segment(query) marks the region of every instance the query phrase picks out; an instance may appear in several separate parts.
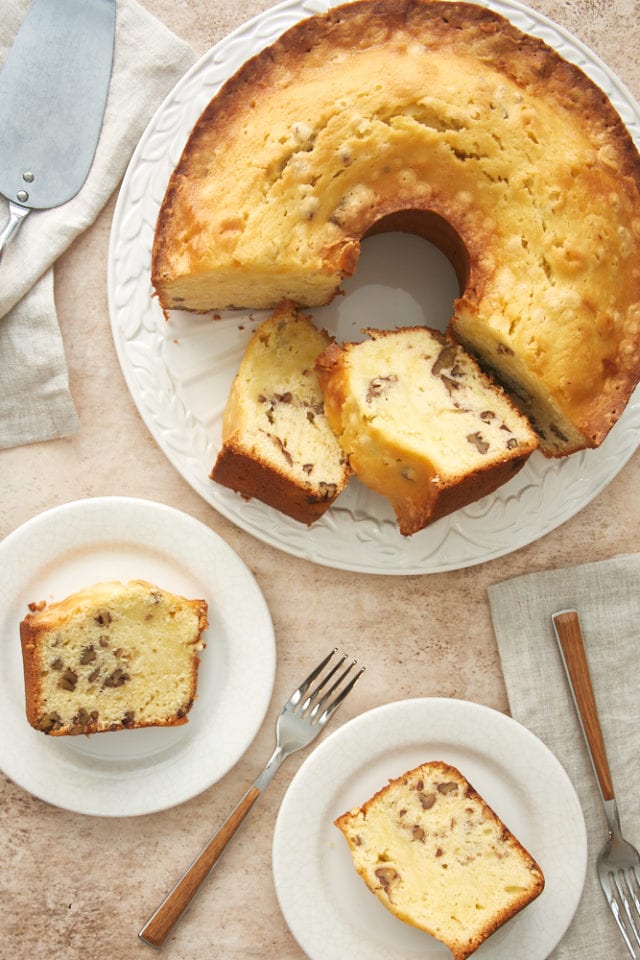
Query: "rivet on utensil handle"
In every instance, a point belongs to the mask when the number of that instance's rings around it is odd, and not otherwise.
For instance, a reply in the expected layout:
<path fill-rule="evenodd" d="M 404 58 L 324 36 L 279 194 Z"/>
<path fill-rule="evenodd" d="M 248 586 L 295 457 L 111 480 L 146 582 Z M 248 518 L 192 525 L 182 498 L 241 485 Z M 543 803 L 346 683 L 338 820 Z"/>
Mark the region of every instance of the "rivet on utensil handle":
<path fill-rule="evenodd" d="M 613 785 L 602 732 L 600 725 L 579 618 L 576 610 L 565 610 L 552 615 L 552 620 L 563 661 L 570 683 L 572 694 L 584 735 L 588 745 L 592 764 L 598 781 L 603 801 L 615 800 Z"/>
<path fill-rule="evenodd" d="M 243 822 L 253 805 L 260 795 L 260 791 L 253 785 L 245 794 L 229 816 L 221 828 L 212 838 L 186 871 L 170 893 L 140 931 L 138 935 L 143 942 L 157 948 L 161 947 L 177 921 L 224 852 L 229 842 Z"/>

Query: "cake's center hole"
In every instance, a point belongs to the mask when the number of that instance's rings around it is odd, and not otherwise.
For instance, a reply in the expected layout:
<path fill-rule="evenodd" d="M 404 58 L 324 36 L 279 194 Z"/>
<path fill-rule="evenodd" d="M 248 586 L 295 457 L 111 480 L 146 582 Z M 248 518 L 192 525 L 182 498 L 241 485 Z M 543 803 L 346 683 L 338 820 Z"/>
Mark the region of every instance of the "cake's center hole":
<path fill-rule="evenodd" d="M 362 328 L 388 329 L 407 326 L 426 326 L 445 331 L 453 311 L 453 302 L 460 294 L 460 283 L 450 260 L 436 245 L 418 236 L 403 232 L 383 233 L 370 236 L 362 242 L 360 260 L 355 274 L 343 282 L 344 295 L 336 297 L 328 306 L 314 311 L 315 320 L 340 341 L 358 341 L 363 339 Z"/>

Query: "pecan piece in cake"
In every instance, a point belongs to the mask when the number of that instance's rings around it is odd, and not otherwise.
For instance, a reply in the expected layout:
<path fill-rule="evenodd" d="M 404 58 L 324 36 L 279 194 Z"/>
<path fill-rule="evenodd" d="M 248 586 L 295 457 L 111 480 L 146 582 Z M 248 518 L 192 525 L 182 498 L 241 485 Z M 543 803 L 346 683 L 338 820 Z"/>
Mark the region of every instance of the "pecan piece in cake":
<path fill-rule="evenodd" d="M 490 448 L 490 444 L 483 438 L 481 432 L 476 432 L 471 434 L 467 435 L 468 442 L 475 446 L 480 453 L 483 454 L 487 453 Z"/>

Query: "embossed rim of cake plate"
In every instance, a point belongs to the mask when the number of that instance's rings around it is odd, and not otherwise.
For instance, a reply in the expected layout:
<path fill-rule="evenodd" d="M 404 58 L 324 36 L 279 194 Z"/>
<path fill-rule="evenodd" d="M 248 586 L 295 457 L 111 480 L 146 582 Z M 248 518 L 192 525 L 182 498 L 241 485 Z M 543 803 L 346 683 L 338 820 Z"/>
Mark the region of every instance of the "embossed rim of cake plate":
<path fill-rule="evenodd" d="M 517 476 L 494 494 L 442 520 L 408 539 L 400 537 L 388 504 L 356 482 L 350 485 L 323 518 L 308 529 L 255 500 L 247 502 L 208 478 L 220 441 L 221 399 L 213 416 L 201 418 L 185 403 L 170 360 L 176 339 L 187 346 L 191 336 L 196 343 L 194 367 L 183 375 L 196 380 L 204 375 L 199 363 L 203 324 L 168 326 L 152 293 L 149 279 L 150 255 L 155 221 L 169 175 L 200 112 L 222 83 L 246 60 L 303 17 L 327 10 L 331 5 L 320 0 L 287 0 L 240 26 L 208 51 L 177 84 L 150 122 L 135 151 L 120 190 L 110 238 L 108 287 L 112 330 L 118 358 L 129 390 L 144 422 L 171 463 L 201 497 L 240 528 L 283 552 L 323 565 L 355 572 L 402 575 L 444 572 L 483 563 L 526 546 L 570 519 L 600 493 L 634 454 L 640 438 L 640 390 L 635 392 L 624 414 L 601 447 L 551 462 L 536 453 Z M 485 5 L 508 17 L 517 27 L 542 39 L 589 75 L 608 95 L 636 142 L 640 146 L 640 108 L 623 83 L 597 55 L 563 28 L 515 0 L 486 0 Z M 221 353 L 221 366 L 210 374 L 217 385 L 229 383 L 252 327 L 251 316 L 237 312 L 217 322 L 216 335 L 236 330 L 236 342 L 228 342 Z"/>

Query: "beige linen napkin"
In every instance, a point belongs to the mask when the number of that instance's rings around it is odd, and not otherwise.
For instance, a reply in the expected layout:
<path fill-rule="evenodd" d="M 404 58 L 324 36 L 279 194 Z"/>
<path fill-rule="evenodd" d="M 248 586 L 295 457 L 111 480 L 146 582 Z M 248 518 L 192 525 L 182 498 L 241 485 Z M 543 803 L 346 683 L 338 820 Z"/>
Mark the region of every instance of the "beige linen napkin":
<path fill-rule="evenodd" d="M 136 144 L 156 107 L 195 60 L 194 52 L 134 0 L 117 0 L 116 38 L 112 76 L 101 135 L 92 168 L 80 193 L 65 205 L 49 210 L 31 212 L 4 252 L 0 264 L 0 449 L 65 436 L 77 431 L 79 424 L 69 390 L 64 350 L 54 302 L 53 264 L 79 234 L 92 224 L 122 178 Z M 4 0 L 0 22 L 0 65 L 3 64 L 14 37 L 27 11 L 29 0 Z M 0 199 L 0 222 L 3 226 L 8 218 L 8 202 Z M 106 283 L 106 266 L 103 274 L 95 277 L 96 284 Z"/>
<path fill-rule="evenodd" d="M 615 557 L 606 561 L 522 576 L 488 587 L 492 617 L 502 663 L 512 716 L 535 734 L 549 747 L 565 768 L 577 792 L 585 816 L 588 838 L 587 876 L 582 899 L 569 930 L 551 956 L 557 960 L 627 960 L 628 954 L 597 881 L 596 858 L 607 837 L 607 827 L 595 778 L 586 750 L 551 624 L 551 613 L 573 607 L 579 612 L 624 834 L 640 848 L 640 765 L 638 756 L 640 705 L 640 554 Z"/>

